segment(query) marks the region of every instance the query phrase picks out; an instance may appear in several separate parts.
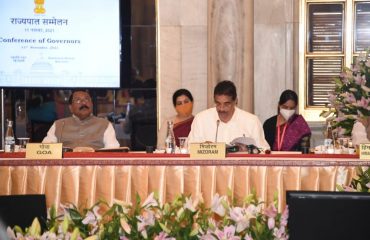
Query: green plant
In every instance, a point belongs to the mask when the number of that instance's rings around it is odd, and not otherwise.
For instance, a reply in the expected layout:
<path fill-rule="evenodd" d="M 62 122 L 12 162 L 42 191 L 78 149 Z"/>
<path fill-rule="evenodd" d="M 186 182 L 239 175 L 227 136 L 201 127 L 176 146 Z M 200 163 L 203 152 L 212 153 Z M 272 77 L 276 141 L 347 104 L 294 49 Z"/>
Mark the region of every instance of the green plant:
<path fill-rule="evenodd" d="M 337 186 L 337 189 L 340 191 L 349 191 L 366 192 L 370 192 L 370 168 L 366 167 L 367 168 L 362 167 L 358 167 L 356 168 L 357 172 L 357 176 L 352 179 L 350 185 L 348 186 Z"/>
<path fill-rule="evenodd" d="M 339 135 L 350 135 L 354 124 L 357 119 L 366 116 L 370 116 L 370 105 L 369 107 L 370 99 L 369 100 L 370 92 L 370 71 L 369 50 L 366 51 L 355 58 L 351 68 L 344 68 L 340 76 L 334 79 L 335 85 L 335 91 L 329 94 L 329 109 L 322 112 L 320 116 L 327 118 L 334 123 L 333 127 L 335 128 Z"/>
<path fill-rule="evenodd" d="M 282 213 L 277 212 L 277 201 L 266 207 L 257 199 L 255 194 L 248 195 L 239 206 L 230 196 L 220 196 L 216 194 L 213 198 L 212 206 L 207 208 L 200 197 L 193 199 L 189 196 L 181 195 L 169 203 L 161 204 L 153 192 L 142 204 L 139 195 L 134 205 L 118 202 L 110 206 L 101 200 L 88 209 L 78 210 L 75 205 L 64 206 L 62 214 L 57 214 L 55 208 L 51 208 L 47 222 L 47 231 L 42 233 L 39 222 L 36 218 L 31 226 L 24 231 L 18 227 L 8 230 L 8 234 L 11 239 L 31 239 L 35 240 L 48 239 L 66 239 L 75 240 L 79 239 L 96 240 L 106 240 L 117 239 L 121 240 L 132 239 L 139 240 L 143 239 L 166 240 L 217 240 L 230 239 L 237 240 L 241 239 L 252 240 L 283 240 L 288 239 L 287 224 L 288 213 L 287 209 Z"/>

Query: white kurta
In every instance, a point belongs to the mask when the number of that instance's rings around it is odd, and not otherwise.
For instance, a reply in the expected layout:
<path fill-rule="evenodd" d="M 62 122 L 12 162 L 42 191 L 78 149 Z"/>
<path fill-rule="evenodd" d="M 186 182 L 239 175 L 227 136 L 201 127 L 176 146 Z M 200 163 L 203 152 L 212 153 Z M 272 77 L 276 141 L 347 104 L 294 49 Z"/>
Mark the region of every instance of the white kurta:
<path fill-rule="evenodd" d="M 204 142 L 208 141 L 213 142 L 224 142 L 228 144 L 236 138 L 246 136 L 254 139 L 256 143 L 257 147 L 268 149 L 270 148 L 268 143 L 266 142 L 262 125 L 257 116 L 242 110 L 238 108 L 235 108 L 235 111 L 231 119 L 226 123 L 219 121 L 218 131 L 216 140 L 217 122 L 219 118 L 216 108 L 211 108 L 197 114 L 195 117 L 191 127 L 191 131 L 189 135 L 189 143 L 194 142 Z"/>

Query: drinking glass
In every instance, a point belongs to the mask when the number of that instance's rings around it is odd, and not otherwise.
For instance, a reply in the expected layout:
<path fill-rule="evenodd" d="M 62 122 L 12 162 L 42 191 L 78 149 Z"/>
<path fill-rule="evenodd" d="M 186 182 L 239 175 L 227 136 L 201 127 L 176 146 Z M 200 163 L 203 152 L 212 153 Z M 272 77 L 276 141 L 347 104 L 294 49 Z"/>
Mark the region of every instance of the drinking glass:
<path fill-rule="evenodd" d="M 24 137 L 22 138 L 18 138 L 18 142 L 20 147 L 20 152 L 25 152 L 26 150 L 26 146 L 30 139 L 31 138 Z"/>
<path fill-rule="evenodd" d="M 189 153 L 188 152 L 187 139 L 187 137 L 180 137 L 178 138 L 179 140 L 180 153 L 185 154 Z"/>

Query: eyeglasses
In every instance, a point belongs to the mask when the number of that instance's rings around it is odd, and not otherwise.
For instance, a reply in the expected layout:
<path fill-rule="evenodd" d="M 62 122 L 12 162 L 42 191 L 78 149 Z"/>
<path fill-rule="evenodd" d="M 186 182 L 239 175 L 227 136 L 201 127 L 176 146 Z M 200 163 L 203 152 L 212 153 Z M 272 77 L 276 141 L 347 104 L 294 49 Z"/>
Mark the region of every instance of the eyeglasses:
<path fill-rule="evenodd" d="M 76 98 L 78 99 L 73 99 L 73 103 L 81 104 L 83 102 L 87 103 L 91 102 L 91 98 Z"/>

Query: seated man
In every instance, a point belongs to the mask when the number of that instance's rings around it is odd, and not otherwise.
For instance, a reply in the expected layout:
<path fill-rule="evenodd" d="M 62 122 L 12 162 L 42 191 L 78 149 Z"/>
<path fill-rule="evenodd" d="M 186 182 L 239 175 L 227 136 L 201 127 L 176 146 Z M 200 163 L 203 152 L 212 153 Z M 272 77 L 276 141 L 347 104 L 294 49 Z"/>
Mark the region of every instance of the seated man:
<path fill-rule="evenodd" d="M 109 121 L 105 119 L 96 117 L 92 115 L 93 104 L 90 96 L 88 92 L 81 90 L 76 90 L 71 95 L 69 99 L 69 108 L 72 114 L 72 117 L 56 120 L 49 130 L 46 137 L 43 139 L 43 143 L 63 143 L 63 146 L 71 148 L 80 147 L 89 147 L 94 149 L 105 148 L 115 148 L 119 146 L 113 127 Z"/>
<path fill-rule="evenodd" d="M 217 84 L 214 90 L 214 100 L 216 107 L 205 110 L 197 114 L 194 118 L 189 136 L 189 143 L 194 142 L 224 142 L 228 144 L 238 137 L 246 137 L 254 139 L 256 146 L 260 148 L 268 149 L 270 148 L 265 139 L 262 125 L 257 116 L 242 110 L 237 107 L 237 97 L 236 88 L 233 82 L 225 80 L 227 81 L 222 81 Z"/>

